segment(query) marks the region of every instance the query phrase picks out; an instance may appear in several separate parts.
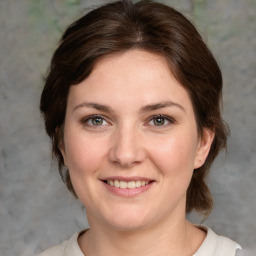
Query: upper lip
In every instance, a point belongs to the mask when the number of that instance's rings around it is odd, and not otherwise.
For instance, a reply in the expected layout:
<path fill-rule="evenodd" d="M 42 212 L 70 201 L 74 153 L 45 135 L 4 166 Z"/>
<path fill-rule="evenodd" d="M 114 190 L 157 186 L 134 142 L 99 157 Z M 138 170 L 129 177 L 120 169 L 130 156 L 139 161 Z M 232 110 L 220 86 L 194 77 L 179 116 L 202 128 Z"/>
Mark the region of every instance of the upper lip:
<path fill-rule="evenodd" d="M 100 180 L 114 180 L 112 181 L 116 180 L 128 182 L 131 181 L 152 181 L 154 180 L 149 178 L 137 176 L 130 177 L 116 176 L 109 176 L 111 177 L 106 177 Z"/>

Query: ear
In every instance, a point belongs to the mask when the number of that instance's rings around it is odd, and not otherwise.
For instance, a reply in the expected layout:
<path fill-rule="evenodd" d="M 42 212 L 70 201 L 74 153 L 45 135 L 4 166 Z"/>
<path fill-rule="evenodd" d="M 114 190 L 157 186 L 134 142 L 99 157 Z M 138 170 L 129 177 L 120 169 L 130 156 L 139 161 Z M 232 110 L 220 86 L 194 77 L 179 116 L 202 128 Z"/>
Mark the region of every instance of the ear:
<path fill-rule="evenodd" d="M 61 127 L 56 127 L 55 131 L 56 135 L 56 136 L 58 139 L 58 147 L 62 155 L 64 162 L 65 166 L 67 166 L 67 162 L 65 149 L 64 138 L 64 132 L 62 127 L 60 128 Z"/>
<path fill-rule="evenodd" d="M 210 150 L 213 140 L 215 135 L 214 132 L 207 128 L 203 128 L 203 130 L 202 134 L 199 139 L 197 148 L 196 157 L 195 155 L 194 169 L 198 169 L 199 168 L 203 165 L 206 160 Z"/>

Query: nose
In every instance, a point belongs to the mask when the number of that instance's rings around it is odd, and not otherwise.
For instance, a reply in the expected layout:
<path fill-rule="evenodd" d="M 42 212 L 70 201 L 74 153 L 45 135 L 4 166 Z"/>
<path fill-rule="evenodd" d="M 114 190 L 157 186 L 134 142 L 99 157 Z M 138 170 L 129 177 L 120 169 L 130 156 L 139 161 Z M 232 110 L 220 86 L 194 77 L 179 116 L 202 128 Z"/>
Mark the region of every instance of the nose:
<path fill-rule="evenodd" d="M 109 157 L 111 162 L 122 167 L 129 168 L 141 163 L 145 160 L 146 156 L 146 152 L 143 146 L 142 137 L 141 135 L 135 127 L 123 126 L 124 127 L 117 128 L 112 137 L 112 146 L 109 153 Z"/>

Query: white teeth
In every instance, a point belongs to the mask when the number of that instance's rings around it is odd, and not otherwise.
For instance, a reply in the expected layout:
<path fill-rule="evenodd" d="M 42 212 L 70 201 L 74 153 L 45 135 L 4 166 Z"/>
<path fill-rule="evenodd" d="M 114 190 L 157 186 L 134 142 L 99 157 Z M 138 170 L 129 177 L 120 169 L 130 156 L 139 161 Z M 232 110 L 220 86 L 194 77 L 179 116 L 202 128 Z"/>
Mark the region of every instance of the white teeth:
<path fill-rule="evenodd" d="M 107 183 L 111 186 L 118 188 L 122 188 L 124 189 L 128 188 L 131 189 L 136 188 L 150 184 L 149 183 L 149 181 L 128 181 L 130 182 L 115 180 L 107 180 Z"/>
<path fill-rule="evenodd" d="M 128 183 L 123 181 L 119 181 L 120 188 L 127 188 L 128 187 Z"/>
<path fill-rule="evenodd" d="M 116 180 L 114 182 L 114 186 L 118 188 L 120 187 L 119 182 L 120 181 Z"/>
<path fill-rule="evenodd" d="M 135 181 L 131 181 L 129 182 L 128 183 L 128 188 L 135 188 Z"/>
<path fill-rule="evenodd" d="M 136 186 L 137 187 L 141 187 L 141 181 L 137 181 L 135 182 Z"/>

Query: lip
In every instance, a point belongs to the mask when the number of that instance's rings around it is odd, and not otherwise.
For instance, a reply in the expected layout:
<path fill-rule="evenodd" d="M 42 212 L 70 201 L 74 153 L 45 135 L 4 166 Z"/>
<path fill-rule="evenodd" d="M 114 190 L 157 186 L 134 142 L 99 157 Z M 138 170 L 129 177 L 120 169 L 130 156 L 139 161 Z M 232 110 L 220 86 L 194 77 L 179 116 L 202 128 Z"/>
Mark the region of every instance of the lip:
<path fill-rule="evenodd" d="M 111 177 L 106 177 L 101 179 L 102 181 L 111 180 L 116 180 L 128 182 L 131 181 L 148 181 L 150 182 L 155 180 L 147 178 L 146 177 L 136 176 L 131 177 L 115 176 L 109 176 Z"/>
<path fill-rule="evenodd" d="M 114 176 L 110 176 L 112 177 L 107 177 L 101 180 L 105 188 L 109 191 L 115 195 L 126 198 L 130 198 L 135 197 L 149 190 L 155 184 L 155 180 L 150 179 L 148 178 L 136 176 L 134 177 L 128 177 Z M 110 185 L 106 183 L 106 180 L 116 180 L 128 182 L 131 181 L 149 181 L 150 183 L 144 186 L 139 187 L 135 188 L 119 188 L 111 186 Z"/>

